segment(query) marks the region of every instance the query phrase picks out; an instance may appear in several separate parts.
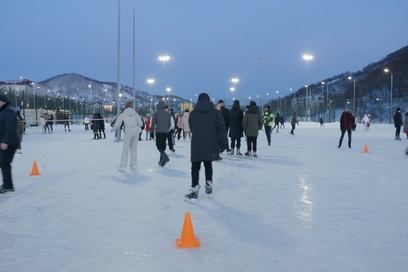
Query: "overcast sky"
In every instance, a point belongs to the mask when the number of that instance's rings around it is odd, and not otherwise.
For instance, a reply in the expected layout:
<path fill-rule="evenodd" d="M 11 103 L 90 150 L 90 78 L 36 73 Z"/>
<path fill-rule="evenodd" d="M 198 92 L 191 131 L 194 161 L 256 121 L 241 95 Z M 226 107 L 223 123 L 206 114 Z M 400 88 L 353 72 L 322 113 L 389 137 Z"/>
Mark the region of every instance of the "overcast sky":
<path fill-rule="evenodd" d="M 408 1 L 404 0 L 346 0 L 342 1 L 302 0 L 172 0 L 136 0 L 136 89 L 149 92 L 148 78 L 155 78 L 150 90 L 156 94 L 163 94 L 165 88 L 171 88 L 171 93 L 188 99 L 203 91 L 216 98 L 230 99 L 234 97 L 240 99 L 257 96 L 274 98 L 290 94 L 290 88 L 297 90 L 303 86 L 349 71 L 355 72 L 397 50 L 408 45 L 408 38 L 406 34 Z M 36 81 L 40 81 L 65 73 L 76 73 L 101 81 L 117 81 L 117 63 L 118 1 L 110 0 L 36 0 L 0 1 L 1 34 L 0 57 L 0 80 L 17 79 L 21 76 Z M 121 0 L 121 83 L 133 88 L 133 0 Z M 230 90 L 233 76 L 240 79 L 233 94 Z M 165 66 L 157 59 L 161 55 L 169 55 L 170 59 Z M 302 58 L 302 54 L 310 54 L 315 57 L 308 63 Z M 267 58 L 263 62 L 258 58 Z M 166 74 L 164 83 L 164 69 Z"/>

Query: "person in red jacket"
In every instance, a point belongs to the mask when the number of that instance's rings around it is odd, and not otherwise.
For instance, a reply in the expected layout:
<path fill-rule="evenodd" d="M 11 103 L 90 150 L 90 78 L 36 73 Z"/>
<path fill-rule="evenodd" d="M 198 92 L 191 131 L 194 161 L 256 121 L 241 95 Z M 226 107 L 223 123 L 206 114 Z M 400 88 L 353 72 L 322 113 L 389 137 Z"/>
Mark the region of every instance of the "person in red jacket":
<path fill-rule="evenodd" d="M 351 148 L 351 132 L 354 122 L 354 118 L 352 114 L 348 112 L 348 108 L 345 108 L 340 118 L 340 124 L 341 136 L 339 142 L 338 148 L 340 148 L 341 147 L 345 132 L 347 131 L 348 135 L 348 147 Z"/>
<path fill-rule="evenodd" d="M 151 114 L 148 114 L 144 122 L 145 126 L 146 136 L 146 140 L 152 140 L 151 135 Z"/>

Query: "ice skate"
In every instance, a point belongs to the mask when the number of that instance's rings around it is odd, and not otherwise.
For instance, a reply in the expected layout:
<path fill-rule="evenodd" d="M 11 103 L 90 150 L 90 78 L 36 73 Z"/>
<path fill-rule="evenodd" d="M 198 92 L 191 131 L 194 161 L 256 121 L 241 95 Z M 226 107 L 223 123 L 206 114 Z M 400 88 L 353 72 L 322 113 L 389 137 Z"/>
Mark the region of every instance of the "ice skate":
<path fill-rule="evenodd" d="M 212 192 L 212 186 L 213 182 L 211 181 L 206 181 L 205 191 L 209 198 L 211 198 Z"/>
<path fill-rule="evenodd" d="M 185 195 L 185 201 L 192 203 L 196 203 L 197 201 L 198 196 L 200 187 L 200 185 L 196 185 L 196 186 L 191 188 L 189 191 L 189 193 Z"/>

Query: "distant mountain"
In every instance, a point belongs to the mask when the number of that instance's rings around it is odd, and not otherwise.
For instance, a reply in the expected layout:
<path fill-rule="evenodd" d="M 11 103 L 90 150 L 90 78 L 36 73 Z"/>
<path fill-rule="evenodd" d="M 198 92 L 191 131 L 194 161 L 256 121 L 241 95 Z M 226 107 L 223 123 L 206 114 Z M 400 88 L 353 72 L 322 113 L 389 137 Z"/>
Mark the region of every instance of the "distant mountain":
<path fill-rule="evenodd" d="M 44 86 L 49 87 L 52 93 L 57 96 L 81 99 L 87 102 L 91 101 L 95 102 L 106 101 L 109 103 L 116 102 L 117 88 L 117 83 L 111 82 L 103 82 L 73 73 L 69 73 L 56 76 L 38 83 Z M 150 106 L 150 101 L 157 101 L 163 98 L 161 96 L 148 94 L 148 93 L 136 90 L 136 99 L 138 108 Z M 133 100 L 133 89 L 127 86 L 121 85 L 121 94 L 123 95 L 121 101 L 123 105 L 128 100 Z M 175 99 L 180 102 L 185 101 L 183 98 L 169 94 L 169 99 L 173 100 Z"/>

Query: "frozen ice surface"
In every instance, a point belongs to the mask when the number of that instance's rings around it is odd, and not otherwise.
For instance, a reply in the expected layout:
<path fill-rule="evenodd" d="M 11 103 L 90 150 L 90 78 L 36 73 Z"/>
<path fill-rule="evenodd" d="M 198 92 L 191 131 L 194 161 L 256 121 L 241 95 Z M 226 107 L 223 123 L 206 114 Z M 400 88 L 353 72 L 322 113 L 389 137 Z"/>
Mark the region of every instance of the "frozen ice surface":
<path fill-rule="evenodd" d="M 352 149 L 347 148 L 346 140 L 341 149 L 337 148 L 340 132 L 338 123 L 327 124 L 323 129 L 316 123 L 300 123 L 292 137 L 289 126 L 272 134 L 272 146 L 267 146 L 264 131 L 259 131 L 257 159 L 222 154 L 223 160 L 214 162 L 213 198 L 209 200 L 202 187 L 196 204 L 187 203 L 183 199 L 191 184 L 188 140 L 176 142 L 175 153 L 169 152 L 170 162 L 163 168 L 158 166 L 159 153 L 153 141 L 139 141 L 137 171 L 118 172 L 122 143 L 113 142 L 113 133 L 108 132 L 106 140 L 92 140 L 93 134 L 80 126 L 71 126 L 72 132 L 64 132 L 62 125 L 55 126 L 53 134 L 42 135 L 38 128 L 28 128 L 23 140 L 22 155 L 15 156 L 12 167 L 16 193 L 14 197 L 0 199 L 0 272 L 36 271 L 40 272 L 73 271 L 312 271 L 368 271 L 408 271 L 408 159 L 404 152 L 408 141 L 394 141 L 394 126 L 387 124 L 373 124 L 370 131 L 364 131 L 361 124 L 353 134 Z M 181 249 L 176 247 L 176 239 L 180 238 L 185 212 L 190 212 L 196 237 L 200 240 L 201 248 Z M 42 175 L 29 177 L 34 159 Z M 201 185 L 205 183 L 203 167 L 199 177 Z M 362 153 L 366 143 L 370 153 Z M 241 151 L 245 151 L 246 145 L 243 138 Z"/>

